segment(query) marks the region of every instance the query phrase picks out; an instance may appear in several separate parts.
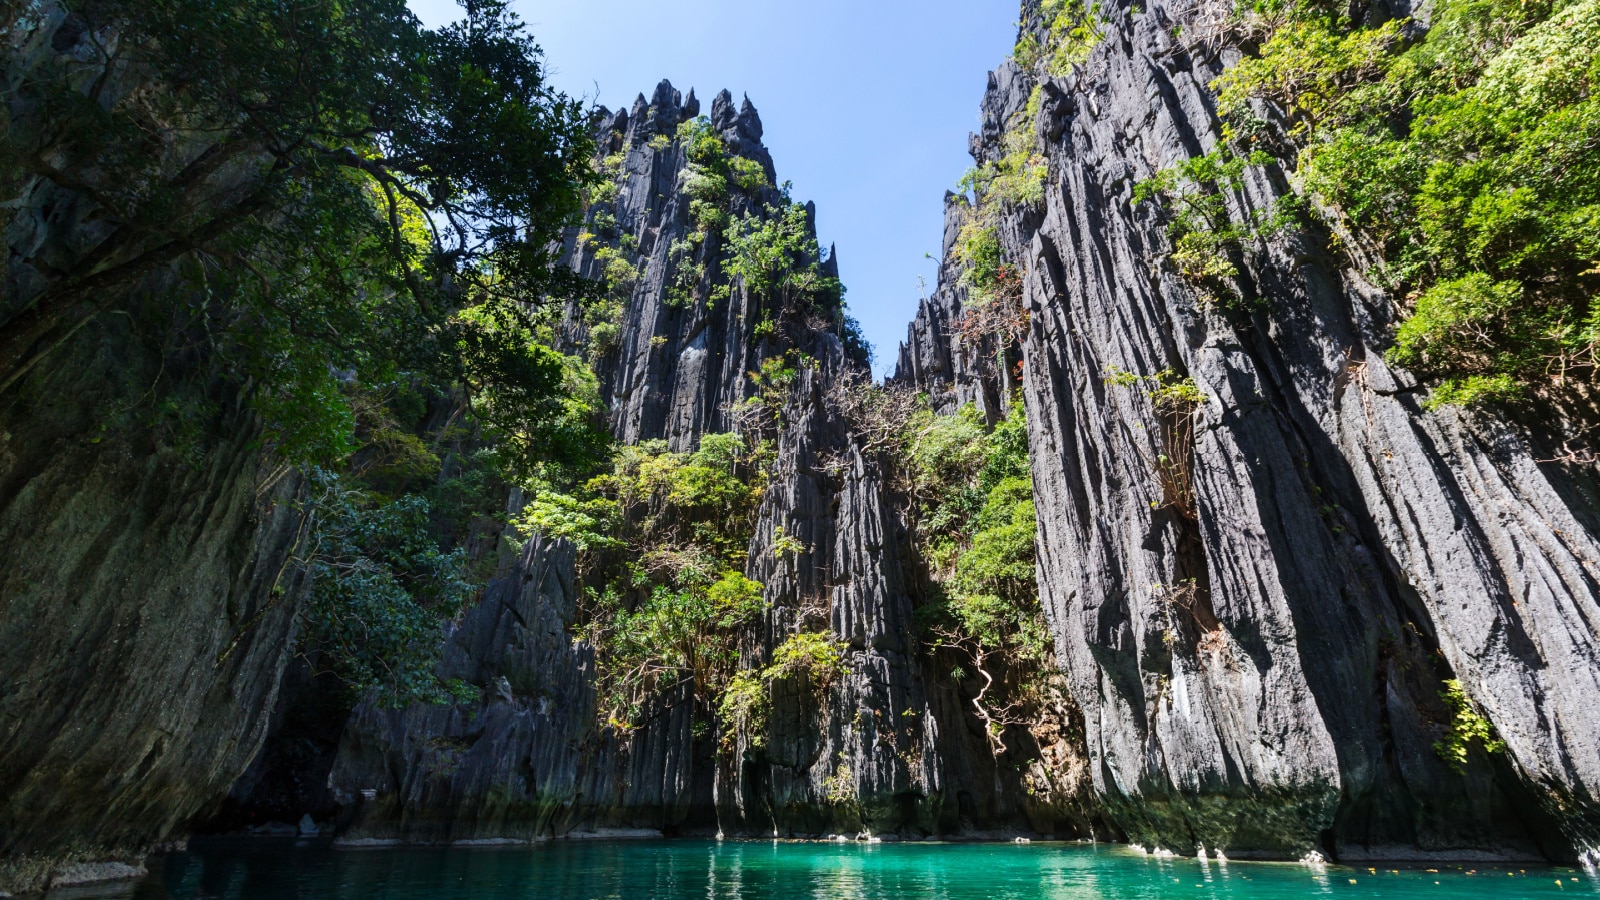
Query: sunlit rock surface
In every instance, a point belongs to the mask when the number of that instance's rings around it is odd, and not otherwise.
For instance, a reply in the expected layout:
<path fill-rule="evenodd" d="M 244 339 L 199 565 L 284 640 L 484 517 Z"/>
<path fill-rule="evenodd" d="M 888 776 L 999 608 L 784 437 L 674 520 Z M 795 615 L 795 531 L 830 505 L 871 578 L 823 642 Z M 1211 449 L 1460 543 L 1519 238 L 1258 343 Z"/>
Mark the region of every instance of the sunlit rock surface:
<path fill-rule="evenodd" d="M 1162 168 L 1218 147 L 1220 131 L 1208 85 L 1228 61 L 1175 38 L 1199 11 L 1169 2 L 1105 5 L 1106 38 L 1072 76 L 1044 83 L 1036 131 L 1051 163 L 1042 205 L 1006 211 L 998 225 L 1007 260 L 1023 268 L 1029 325 L 1023 378 L 1038 511 L 1041 589 L 1073 695 L 1083 709 L 1095 795 L 1129 839 L 1152 846 L 1296 857 L 1313 848 L 1341 857 L 1569 855 L 1596 840 L 1600 760 L 1600 617 L 1593 467 L 1558 463 L 1540 425 L 1421 408 L 1414 378 L 1385 364 L 1395 305 L 1331 250 L 1328 236 L 1314 229 L 1273 240 L 1264 252 L 1241 254 L 1236 284 L 1245 312 L 1210 303 L 1167 261 L 1173 247 L 1152 204 L 1133 204 L 1133 186 Z M 1196 423 L 1192 467 L 1197 519 L 1167 509 L 1152 467 L 1160 421 L 1143 391 L 1106 383 L 1114 369 L 1147 376 L 1171 368 L 1206 395 Z M 960 296 L 944 289 L 923 306 L 901 355 L 902 375 L 933 372 L 959 396 L 970 381 L 937 331 L 960 315 Z M 1433 749 L 1451 720 L 1439 694 L 1454 677 L 1508 745 L 1498 760 L 1474 750 L 1464 772 L 1451 771 Z M 992 74 L 975 155 L 997 158 L 1002 134 L 1036 85 L 1010 62 Z M 1237 221 L 1289 191 L 1286 172 L 1255 169 L 1226 202 Z"/>

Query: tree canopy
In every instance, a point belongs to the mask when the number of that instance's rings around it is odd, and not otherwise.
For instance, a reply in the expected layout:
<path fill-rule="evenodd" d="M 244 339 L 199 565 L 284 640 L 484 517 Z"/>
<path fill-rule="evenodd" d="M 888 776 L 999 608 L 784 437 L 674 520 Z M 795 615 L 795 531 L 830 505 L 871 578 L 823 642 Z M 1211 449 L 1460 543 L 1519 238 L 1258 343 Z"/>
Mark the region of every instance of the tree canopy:
<path fill-rule="evenodd" d="M 268 422 L 277 450 L 290 460 L 332 461 L 350 451 L 353 419 L 339 382 L 380 383 L 406 371 L 472 392 L 481 417 L 509 425 L 559 418 L 563 368 L 560 357 L 532 339 L 532 317 L 548 297 L 578 290 L 569 272 L 553 266 L 558 231 L 577 215 L 592 145 L 583 108 L 545 83 L 541 52 L 503 0 L 466 0 L 462 20 L 437 30 L 424 29 L 400 0 L 13 0 L 6 19 L 14 48 L 42 34 L 56 52 L 25 51 L 7 56 L 5 137 L 0 159 L 12 183 L 53 185 L 93 204 L 98 238 L 68 263 L 18 283 L 6 300 L 0 343 L 0 390 L 11 386 L 87 320 L 118 304 L 142 277 L 176 268 L 188 289 L 168 291 L 180 319 L 203 323 L 214 350 Z"/>
<path fill-rule="evenodd" d="M 222 402 L 254 411 L 269 458 L 306 472 L 308 528 L 300 559 L 314 578 L 300 648 L 354 689 L 398 703 L 447 696 L 433 672 L 442 624 L 471 600 L 480 581 L 462 544 L 504 516 L 504 485 L 551 467 L 582 467 L 599 457 L 607 439 L 595 426 L 597 391 L 587 367 L 553 349 L 547 322 L 586 287 L 559 259 L 561 231 L 579 217 L 594 148 L 586 109 L 547 84 L 540 50 L 504 0 L 464 0 L 462 18 L 440 29 L 425 29 L 400 0 L 0 0 L 6 48 L 0 90 L 0 190 L 5 190 L 12 247 L 0 312 L 0 393 L 40 389 L 46 375 L 118 340 L 107 321 L 127 322 L 154 359 L 155 384 L 131 389 L 102 428 L 126 429 L 128 453 L 157 453 L 164 419 L 220 433 L 239 421 L 218 414 Z"/>

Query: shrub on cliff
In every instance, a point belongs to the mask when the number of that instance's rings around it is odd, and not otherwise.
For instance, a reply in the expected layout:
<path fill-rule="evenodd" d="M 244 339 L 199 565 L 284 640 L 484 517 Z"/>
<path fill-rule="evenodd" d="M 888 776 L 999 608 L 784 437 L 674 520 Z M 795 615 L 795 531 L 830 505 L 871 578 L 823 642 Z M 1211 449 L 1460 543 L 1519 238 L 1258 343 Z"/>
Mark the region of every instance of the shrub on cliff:
<path fill-rule="evenodd" d="M 648 703 L 673 687 L 688 684 L 705 714 L 716 708 L 734 673 L 738 635 L 765 609 L 761 585 L 741 574 L 752 533 L 752 519 L 764 487 L 756 455 L 738 434 L 709 434 L 692 453 L 672 453 L 661 440 L 614 448 L 610 470 L 569 491 L 550 483 L 540 490 L 517 523 L 526 532 L 567 539 L 581 550 L 579 572 L 583 594 L 578 623 L 596 648 L 602 715 L 608 724 L 624 732 L 632 728 Z"/>
<path fill-rule="evenodd" d="M 1356 23 L 1314 4 L 1294 6 L 1282 24 L 1270 30 L 1258 53 L 1218 80 L 1223 108 L 1241 110 L 1252 97 L 1274 100 L 1287 110 L 1301 142 L 1299 166 L 1305 185 L 1336 223 L 1371 238 L 1384 260 L 1373 276 L 1407 300 L 1392 359 L 1441 379 L 1432 401 L 1470 403 L 1533 391 L 1553 396 L 1600 376 L 1600 306 L 1600 148 L 1600 2 L 1452 0 L 1434 6 L 1426 34 L 1404 22 Z"/>
<path fill-rule="evenodd" d="M 1039 602 L 1035 571 L 1035 518 L 1025 416 L 1020 403 L 1014 403 L 1007 417 L 988 429 L 974 407 L 966 406 L 954 415 L 938 416 L 924 405 L 906 417 L 892 451 L 911 505 L 910 516 L 921 557 L 928 562 L 932 584 L 929 599 L 916 613 L 927 648 L 952 665 L 950 672 L 957 681 L 974 680 L 978 684 L 971 702 L 996 755 L 1006 752 L 1005 733 L 1008 726 L 1028 724 L 1044 687 L 1041 680 L 1049 655 L 1049 639 Z"/>

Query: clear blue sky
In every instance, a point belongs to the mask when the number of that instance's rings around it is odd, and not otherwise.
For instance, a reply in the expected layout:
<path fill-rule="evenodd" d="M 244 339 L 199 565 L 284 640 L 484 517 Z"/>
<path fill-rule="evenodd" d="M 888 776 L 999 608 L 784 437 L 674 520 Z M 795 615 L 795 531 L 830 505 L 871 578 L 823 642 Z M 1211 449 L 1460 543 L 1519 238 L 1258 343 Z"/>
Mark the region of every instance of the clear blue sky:
<path fill-rule="evenodd" d="M 817 202 L 820 239 L 837 245 L 847 300 L 876 349 L 879 373 L 890 367 L 919 297 L 918 275 L 932 283 L 936 268 L 923 254 L 938 255 L 942 236 L 942 196 L 968 167 L 967 134 L 978 127 L 977 112 L 987 73 L 1004 59 L 1014 42 L 1018 0 L 697 0 L 516 0 L 516 8 L 543 47 L 557 87 L 613 108 L 627 106 L 666 77 L 683 93 L 693 86 L 705 107 L 720 88 L 748 95 L 760 111 L 780 179 L 793 180 L 796 199 Z M 430 25 L 456 17 L 455 0 L 410 0 L 413 10 Z"/>

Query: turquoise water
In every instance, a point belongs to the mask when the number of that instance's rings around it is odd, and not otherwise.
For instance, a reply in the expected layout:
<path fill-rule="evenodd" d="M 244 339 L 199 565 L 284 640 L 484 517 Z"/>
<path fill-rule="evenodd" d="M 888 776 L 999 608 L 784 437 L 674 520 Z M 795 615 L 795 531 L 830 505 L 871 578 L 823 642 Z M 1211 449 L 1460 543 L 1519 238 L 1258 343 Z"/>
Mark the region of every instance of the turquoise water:
<path fill-rule="evenodd" d="M 1321 872 L 1294 865 L 1148 858 L 1122 848 L 1068 844 L 854 844 L 664 841 L 568 841 L 518 848 L 403 848 L 337 851 L 323 847 L 217 842 L 174 856 L 132 895 L 141 899 L 242 898 L 249 900 L 418 900 L 438 898 L 576 900 L 783 900 L 798 898 L 866 900 L 1037 900 L 1230 898 L 1236 900 L 1313 897 L 1360 898 L 1495 898 L 1600 897 L 1600 882 L 1580 869 L 1440 865 L 1440 871 L 1328 867 Z"/>

